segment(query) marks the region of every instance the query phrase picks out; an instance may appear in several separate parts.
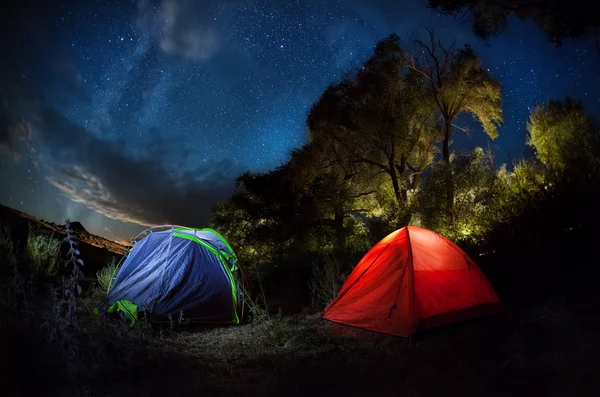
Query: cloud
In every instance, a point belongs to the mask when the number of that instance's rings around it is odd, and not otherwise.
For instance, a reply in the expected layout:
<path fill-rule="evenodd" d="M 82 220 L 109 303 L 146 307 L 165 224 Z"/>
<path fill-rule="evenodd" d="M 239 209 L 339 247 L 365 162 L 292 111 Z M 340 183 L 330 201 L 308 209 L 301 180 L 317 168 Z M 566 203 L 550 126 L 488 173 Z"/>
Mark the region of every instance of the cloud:
<path fill-rule="evenodd" d="M 179 55 L 189 59 L 206 60 L 213 56 L 219 48 L 219 41 L 210 2 L 206 1 L 178 0 L 163 0 L 159 8 L 153 7 L 149 0 L 139 0 L 138 5 L 138 13 L 136 23 L 139 30 L 155 39 L 158 43 L 161 50 L 166 53 Z"/>
<path fill-rule="evenodd" d="M 160 224 L 207 225 L 211 208 L 230 196 L 234 189 L 233 179 L 239 172 L 234 164 L 226 160 L 177 175 L 160 164 L 160 158 L 168 154 L 149 151 L 145 158 L 136 159 L 129 156 L 115 144 L 101 141 L 91 140 L 86 147 L 81 147 L 79 153 L 85 153 L 71 165 L 55 164 L 52 168 L 54 175 L 49 177 L 50 182 L 70 198 L 109 218 L 146 226 Z"/>
<path fill-rule="evenodd" d="M 112 142 L 97 138 L 82 127 L 72 122 L 40 100 L 29 101 L 23 100 L 18 108 L 26 110 L 19 115 L 18 123 L 8 122 L 18 118 L 10 118 L 6 112 L 0 113 L 4 125 L 10 125 L 11 129 L 3 129 L 1 143 L 6 146 L 9 141 L 12 149 L 14 140 L 30 140 L 33 128 L 35 141 L 40 141 L 39 151 L 43 151 L 46 176 L 49 182 L 58 189 L 69 199 L 83 204 L 90 209 L 111 219 L 134 223 L 145 226 L 160 224 L 180 224 L 200 227 L 208 223 L 211 208 L 230 197 L 235 187 L 234 178 L 245 171 L 244 167 L 229 160 L 216 161 L 200 167 L 192 167 L 187 159 L 191 152 L 179 149 L 172 140 L 161 136 L 157 130 L 148 131 L 152 136 L 152 143 L 137 150 L 135 155 L 127 151 L 124 142 Z"/>
<path fill-rule="evenodd" d="M 0 109 L 0 153 L 8 154 L 15 161 L 19 161 L 22 156 L 21 148 L 23 142 L 28 149 L 34 150 L 29 144 L 32 135 L 30 125 L 22 119 L 12 119 L 4 109 Z"/>

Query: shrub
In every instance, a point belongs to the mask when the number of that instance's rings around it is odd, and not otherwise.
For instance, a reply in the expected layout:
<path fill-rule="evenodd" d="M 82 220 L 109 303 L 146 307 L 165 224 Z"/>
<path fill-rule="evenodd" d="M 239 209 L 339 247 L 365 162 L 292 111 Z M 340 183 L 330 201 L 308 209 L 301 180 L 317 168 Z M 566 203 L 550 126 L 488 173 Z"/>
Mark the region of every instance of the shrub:
<path fill-rule="evenodd" d="M 30 227 L 26 248 L 26 253 L 29 270 L 33 276 L 45 278 L 56 276 L 60 258 L 60 241 L 55 239 L 52 235 L 48 236 L 39 232 L 35 231 Z"/>

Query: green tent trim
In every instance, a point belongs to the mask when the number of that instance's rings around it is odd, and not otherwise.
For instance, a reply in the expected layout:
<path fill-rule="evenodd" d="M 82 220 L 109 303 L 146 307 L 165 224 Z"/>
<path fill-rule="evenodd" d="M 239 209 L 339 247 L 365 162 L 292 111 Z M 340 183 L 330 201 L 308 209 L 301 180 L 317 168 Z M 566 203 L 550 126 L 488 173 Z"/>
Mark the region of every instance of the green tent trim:
<path fill-rule="evenodd" d="M 115 313 L 122 312 L 131 322 L 131 328 L 138 320 L 138 306 L 134 303 L 130 301 L 124 300 L 117 301 L 107 309 L 107 313 Z M 97 306 L 94 310 L 94 314 L 99 315 Z"/>

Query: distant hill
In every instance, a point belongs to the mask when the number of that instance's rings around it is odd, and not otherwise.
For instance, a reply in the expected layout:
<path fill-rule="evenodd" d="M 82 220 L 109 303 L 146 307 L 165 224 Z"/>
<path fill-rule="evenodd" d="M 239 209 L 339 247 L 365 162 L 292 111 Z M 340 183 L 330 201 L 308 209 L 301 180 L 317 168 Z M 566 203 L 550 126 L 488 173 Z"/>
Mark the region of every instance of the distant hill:
<path fill-rule="evenodd" d="M 104 266 L 114 257 L 120 257 L 125 253 L 127 247 L 114 241 L 89 233 L 81 223 L 77 221 L 71 221 L 71 229 L 75 239 L 80 242 L 79 247 L 84 264 L 83 272 L 89 277 L 93 276 L 95 272 Z M 12 239 L 17 252 L 22 252 L 25 246 L 30 226 L 34 229 L 49 233 L 59 239 L 66 237 L 65 224 L 61 225 L 39 219 L 31 215 L 6 206 L 0 205 L 0 227 L 8 226 L 10 230 Z"/>

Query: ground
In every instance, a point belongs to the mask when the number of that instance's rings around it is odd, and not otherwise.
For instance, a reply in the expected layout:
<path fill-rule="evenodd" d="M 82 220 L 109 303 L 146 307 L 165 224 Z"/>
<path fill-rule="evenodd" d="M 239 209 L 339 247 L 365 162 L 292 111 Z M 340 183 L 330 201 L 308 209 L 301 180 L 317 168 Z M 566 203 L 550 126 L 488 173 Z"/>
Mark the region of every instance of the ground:
<path fill-rule="evenodd" d="M 143 333 L 118 326 L 126 335 L 114 344 L 130 344 L 112 358 L 111 369 L 86 370 L 85 386 L 91 395 L 110 396 L 150 395 L 271 396 L 341 395 L 350 396 L 579 396 L 592 395 L 600 384 L 597 379 L 600 342 L 597 337 L 600 326 L 597 316 L 599 305 L 583 295 L 542 306 L 533 306 L 525 310 L 510 307 L 503 313 L 419 333 L 408 339 L 386 336 L 336 325 L 320 319 L 318 313 L 285 317 L 276 316 L 259 323 L 206 330 L 194 329 Z M 61 386 L 43 379 L 44 374 L 15 374 L 37 383 L 45 380 L 44 390 L 55 396 Z M 89 315 L 83 325 L 99 336 L 109 326 Z M 17 385 L 14 395 L 45 395 L 30 382 Z M 135 342 L 122 342 L 136 337 Z"/>

